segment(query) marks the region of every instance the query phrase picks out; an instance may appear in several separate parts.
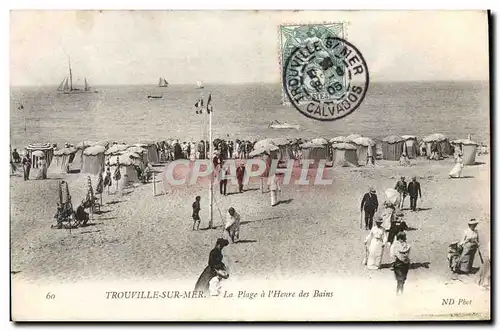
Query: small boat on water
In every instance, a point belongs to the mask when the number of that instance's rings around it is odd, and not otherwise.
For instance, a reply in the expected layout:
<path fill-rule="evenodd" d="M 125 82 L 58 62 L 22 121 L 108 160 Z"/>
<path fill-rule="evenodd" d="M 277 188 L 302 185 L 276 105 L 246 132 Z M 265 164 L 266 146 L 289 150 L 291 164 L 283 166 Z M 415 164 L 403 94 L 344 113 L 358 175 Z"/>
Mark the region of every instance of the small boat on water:
<path fill-rule="evenodd" d="M 169 85 L 169 84 L 166 80 L 165 78 L 161 77 L 159 79 L 158 87 L 168 87 Z"/>
<path fill-rule="evenodd" d="M 71 94 L 90 93 L 92 92 L 87 80 L 85 76 L 84 80 L 84 84 L 83 88 L 78 88 L 73 85 L 73 78 L 70 60 L 68 57 L 69 73 L 69 75 L 63 79 L 63 80 L 59 85 L 57 89 L 57 91 L 61 92 L 64 94 Z M 98 92 L 94 90 L 93 93 L 98 93 Z"/>
<path fill-rule="evenodd" d="M 148 95 L 147 98 L 150 99 L 161 99 L 164 97 L 161 95 Z"/>
<path fill-rule="evenodd" d="M 203 82 L 199 81 L 197 81 L 196 85 L 197 83 L 197 89 L 203 89 L 204 87 L 204 86 Z"/>
<path fill-rule="evenodd" d="M 281 123 L 275 120 L 276 121 L 272 121 L 269 125 L 269 128 L 276 129 L 294 129 L 298 130 L 300 129 L 300 125 L 296 124 L 291 124 L 287 122 L 285 122 Z"/>

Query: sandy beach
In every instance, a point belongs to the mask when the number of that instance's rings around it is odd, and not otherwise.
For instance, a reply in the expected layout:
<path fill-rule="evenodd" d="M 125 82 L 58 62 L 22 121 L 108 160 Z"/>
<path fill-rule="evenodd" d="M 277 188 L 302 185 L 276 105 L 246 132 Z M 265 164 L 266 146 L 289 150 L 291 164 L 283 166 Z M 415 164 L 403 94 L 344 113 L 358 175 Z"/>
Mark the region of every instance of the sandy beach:
<path fill-rule="evenodd" d="M 407 285 L 409 296 L 434 283 L 443 288 L 449 284 L 471 288 L 479 294 L 488 297 L 489 293 L 474 285 L 477 276 L 456 276 L 449 271 L 446 258 L 448 243 L 460 239 L 469 219 L 474 217 L 480 221 L 478 228 L 483 255 L 488 254 L 486 249 L 490 234 L 490 190 L 489 155 L 478 156 L 478 165 L 466 166 L 461 179 L 449 179 L 447 174 L 453 163 L 451 158 L 439 161 L 431 161 L 421 158 L 412 161 L 412 167 L 400 167 L 394 162 L 378 160 L 376 167 L 342 168 L 326 168 L 335 181 L 332 186 L 284 186 L 281 197 L 284 202 L 274 207 L 269 206 L 269 193 L 261 194 L 258 185 L 252 183 L 245 192 L 221 197 L 215 188 L 214 221 L 216 230 L 192 231 L 191 204 L 197 194 L 202 196 L 201 229 L 207 228 L 208 190 L 206 186 L 186 186 L 171 188 L 164 194 L 162 183 L 157 182 L 157 195 L 153 196 L 152 183 L 125 189 L 122 197 L 103 193 L 103 214 L 95 215 L 92 225 L 75 229 L 51 229 L 57 196 L 57 184 L 60 179 L 68 181 L 74 204 L 86 196 L 86 175 L 80 174 L 51 175 L 48 180 L 23 181 L 21 176 L 11 176 L 11 247 L 13 282 L 75 284 L 83 281 L 130 280 L 150 281 L 182 279 L 193 286 L 207 262 L 208 254 L 222 231 L 220 211 L 223 216 L 231 205 L 242 215 L 241 243 L 231 245 L 224 250 L 225 258 L 232 277 L 225 282 L 230 287 L 250 279 L 303 279 L 309 277 L 353 278 L 363 280 L 368 284 L 387 283 L 390 288 L 395 285 L 393 273 L 387 268 L 370 272 L 361 263 L 364 254 L 363 241 L 368 232 L 360 229 L 359 200 L 371 184 L 377 188 L 379 200 L 383 201 L 383 191 L 394 186 L 399 176 L 417 176 L 422 186 L 423 199 L 418 206 L 421 210 L 414 212 L 408 211 L 409 201 L 404 202 L 405 220 L 413 230 L 408 232 L 408 240 L 412 247 L 412 261 L 414 268 L 410 271 Z M 389 263 L 387 249 L 382 263 Z M 480 267 L 480 259 L 476 256 L 475 267 Z M 236 192 L 236 187 L 229 185 L 229 192 Z"/>

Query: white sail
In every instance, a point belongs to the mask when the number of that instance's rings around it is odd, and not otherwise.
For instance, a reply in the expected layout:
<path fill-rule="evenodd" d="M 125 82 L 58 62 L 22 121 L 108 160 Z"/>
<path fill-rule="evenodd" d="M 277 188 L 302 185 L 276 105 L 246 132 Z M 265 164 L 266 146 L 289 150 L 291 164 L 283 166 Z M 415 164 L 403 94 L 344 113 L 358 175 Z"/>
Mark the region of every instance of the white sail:
<path fill-rule="evenodd" d="M 87 81 L 85 77 L 84 80 L 84 89 L 85 91 L 89 91 L 90 90 L 90 86 L 89 86 Z"/>
<path fill-rule="evenodd" d="M 204 88 L 203 82 L 199 81 L 197 81 L 197 88 L 202 89 L 200 88 Z"/>
<path fill-rule="evenodd" d="M 67 85 L 67 81 L 68 79 L 69 78 L 65 77 L 58 87 L 57 89 L 58 91 L 62 91 L 64 90 L 66 85 Z"/>
<path fill-rule="evenodd" d="M 70 79 L 66 78 L 64 83 L 63 90 L 70 90 L 69 81 L 69 80 Z"/>
<path fill-rule="evenodd" d="M 168 85 L 168 83 L 165 78 L 160 77 L 159 80 L 158 86 L 161 87 L 167 87 Z"/>

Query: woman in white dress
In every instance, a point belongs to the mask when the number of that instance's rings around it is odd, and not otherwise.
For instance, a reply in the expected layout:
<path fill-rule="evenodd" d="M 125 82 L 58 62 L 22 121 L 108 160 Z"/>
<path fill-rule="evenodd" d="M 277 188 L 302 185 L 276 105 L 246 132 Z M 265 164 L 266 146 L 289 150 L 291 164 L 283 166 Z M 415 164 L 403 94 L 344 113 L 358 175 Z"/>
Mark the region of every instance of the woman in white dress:
<path fill-rule="evenodd" d="M 386 232 L 382 226 L 382 217 L 378 216 L 375 220 L 375 226 L 373 226 L 365 240 L 365 246 L 370 242 L 368 248 L 367 268 L 371 270 L 375 270 L 380 269 L 384 247 L 386 242 Z"/>
<path fill-rule="evenodd" d="M 276 206 L 278 203 L 278 191 L 281 191 L 280 182 L 278 177 L 276 173 L 270 176 L 268 180 L 268 189 L 270 190 L 271 198 L 271 206 Z"/>
<path fill-rule="evenodd" d="M 452 178 L 457 178 L 461 177 L 461 174 L 464 166 L 464 162 L 462 157 L 462 153 L 458 153 L 455 159 L 455 164 L 451 171 L 449 173 L 449 177 Z"/>

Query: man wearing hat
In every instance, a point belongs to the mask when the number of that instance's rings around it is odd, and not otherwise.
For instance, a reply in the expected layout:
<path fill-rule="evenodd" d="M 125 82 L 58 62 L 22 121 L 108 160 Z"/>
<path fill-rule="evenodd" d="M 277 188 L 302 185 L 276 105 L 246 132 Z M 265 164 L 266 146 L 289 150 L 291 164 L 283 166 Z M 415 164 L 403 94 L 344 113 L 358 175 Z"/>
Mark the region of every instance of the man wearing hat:
<path fill-rule="evenodd" d="M 375 213 L 378 209 L 378 201 L 375 189 L 374 187 L 370 187 L 369 192 L 364 194 L 361 204 L 361 213 L 364 209 L 365 215 L 365 228 L 366 230 L 370 230 L 373 226 L 373 217 Z"/>
<path fill-rule="evenodd" d="M 236 176 L 238 184 L 239 189 L 239 193 L 243 193 L 243 182 L 245 174 L 245 165 L 243 161 L 241 161 L 238 166 L 236 170 Z"/>
<path fill-rule="evenodd" d="M 407 191 L 410 197 L 410 208 L 412 211 L 416 211 L 417 199 L 419 195 L 421 200 L 421 197 L 422 199 L 421 192 L 420 183 L 417 181 L 415 176 L 412 176 L 412 181 L 408 184 Z"/>
<path fill-rule="evenodd" d="M 404 176 L 401 176 L 400 180 L 397 182 L 395 188 L 398 192 L 400 196 L 400 200 L 401 200 L 399 207 L 400 209 L 403 208 L 404 202 L 404 200 L 407 194 L 407 184 Z"/>

